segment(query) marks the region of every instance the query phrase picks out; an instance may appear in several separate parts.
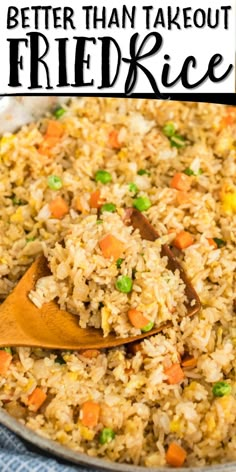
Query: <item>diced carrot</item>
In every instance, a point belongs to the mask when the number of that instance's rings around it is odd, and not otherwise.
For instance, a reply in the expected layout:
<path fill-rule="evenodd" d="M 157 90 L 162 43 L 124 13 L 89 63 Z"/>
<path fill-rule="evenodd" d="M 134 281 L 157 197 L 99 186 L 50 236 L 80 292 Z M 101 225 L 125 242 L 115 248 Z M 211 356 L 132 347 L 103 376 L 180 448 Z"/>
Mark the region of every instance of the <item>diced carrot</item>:
<path fill-rule="evenodd" d="M 90 207 L 93 208 L 99 209 L 103 204 L 105 201 L 105 200 L 101 198 L 101 195 L 100 190 L 97 190 L 92 193 L 91 192 L 89 203 Z"/>
<path fill-rule="evenodd" d="M 64 126 L 59 121 L 51 120 L 48 123 L 47 130 L 45 136 L 45 137 L 48 141 L 49 136 L 50 138 L 52 137 L 59 138 L 63 135 L 64 131 Z"/>
<path fill-rule="evenodd" d="M 12 355 L 4 350 L 0 350 L 0 373 L 1 375 L 5 375 L 6 374 L 9 367 L 11 363 L 12 359 Z"/>
<path fill-rule="evenodd" d="M 81 406 L 82 416 L 81 421 L 83 425 L 89 428 L 93 428 L 97 425 L 99 418 L 100 411 L 100 407 L 98 403 L 91 401 L 87 401 Z"/>
<path fill-rule="evenodd" d="M 187 248 L 193 244 L 194 243 L 194 239 L 192 235 L 189 232 L 185 231 L 180 231 L 182 232 L 178 233 L 172 243 L 175 247 L 179 249 L 183 249 Z"/>
<path fill-rule="evenodd" d="M 181 172 L 175 174 L 170 183 L 170 187 L 181 191 L 186 191 L 190 190 L 192 182 L 192 181 L 191 177 Z"/>
<path fill-rule="evenodd" d="M 167 377 L 167 383 L 171 385 L 177 384 L 177 383 L 181 382 L 184 378 L 184 373 L 179 363 L 174 363 L 176 364 L 173 364 L 168 368 L 164 370 L 164 372 Z"/>
<path fill-rule="evenodd" d="M 141 329 L 145 327 L 150 321 L 144 316 L 142 312 L 134 308 L 135 309 L 130 309 L 128 312 L 128 316 L 129 320 L 134 327 L 138 329 Z"/>
<path fill-rule="evenodd" d="M 228 113 L 233 113 L 235 116 L 236 118 L 236 107 L 234 106 L 228 106 L 227 109 Z"/>
<path fill-rule="evenodd" d="M 99 241 L 99 246 L 102 252 L 102 253 L 105 258 L 112 258 L 115 260 L 119 259 L 124 251 L 125 247 L 125 244 L 111 234 L 109 234 Z"/>
<path fill-rule="evenodd" d="M 50 148 L 54 147 L 58 142 L 58 137 L 54 136 L 46 136 L 45 142 L 43 143 L 45 143 L 45 147 Z"/>
<path fill-rule="evenodd" d="M 46 399 L 47 397 L 46 393 L 40 388 L 38 387 L 36 387 L 32 393 L 29 396 L 27 400 L 27 405 L 30 406 L 31 406 L 32 411 L 36 411 L 35 412 L 39 409 Z"/>
<path fill-rule="evenodd" d="M 38 148 L 38 152 L 41 154 L 46 155 L 50 154 L 51 149 L 58 143 L 58 138 L 53 136 L 48 136 L 40 145 Z"/>
<path fill-rule="evenodd" d="M 69 212 L 69 208 L 67 203 L 66 202 L 62 197 L 59 196 L 57 197 L 49 203 L 49 207 L 51 214 L 52 217 L 57 219 L 61 219 L 62 218 Z"/>
<path fill-rule="evenodd" d="M 168 234 L 176 233 L 176 229 L 172 228 L 168 229 Z"/>
<path fill-rule="evenodd" d="M 191 195 L 188 192 L 184 191 L 178 191 L 176 194 L 176 203 L 179 205 L 187 203 L 190 201 L 189 195 Z"/>
<path fill-rule="evenodd" d="M 232 126 L 235 122 L 236 124 L 236 108 L 234 107 L 228 107 L 227 112 L 227 114 L 221 119 L 220 126 L 223 128 L 228 126 Z"/>
<path fill-rule="evenodd" d="M 38 148 L 38 152 L 43 155 L 49 155 L 52 148 L 56 145 L 63 134 L 64 133 L 64 129 L 63 125 L 59 122 L 58 121 L 50 120 L 48 123 L 47 130 L 44 136 L 44 140 L 43 141 Z"/>
<path fill-rule="evenodd" d="M 187 355 L 182 359 L 181 364 L 181 366 L 184 368 L 192 368 L 196 367 L 198 360 L 192 356 L 188 355 Z"/>
<path fill-rule="evenodd" d="M 176 443 L 174 442 L 170 444 L 166 453 L 166 462 L 170 465 L 176 467 L 181 467 L 184 463 L 186 459 L 187 454 L 184 448 L 183 448 Z"/>
<path fill-rule="evenodd" d="M 217 243 L 213 240 L 215 239 L 209 238 L 207 238 L 208 244 L 214 248 L 215 249 L 217 249 L 218 248 Z"/>
<path fill-rule="evenodd" d="M 121 145 L 118 139 L 118 131 L 114 129 L 109 133 L 108 140 L 110 146 L 115 149 L 120 149 Z"/>
<path fill-rule="evenodd" d="M 233 125 L 235 121 L 235 117 L 232 115 L 230 114 L 228 115 L 224 118 L 222 120 L 222 124 L 221 122 L 222 127 L 228 126 L 232 126 Z"/>
<path fill-rule="evenodd" d="M 83 351 L 80 354 L 84 357 L 88 359 L 90 359 L 97 358 L 100 353 L 100 351 L 95 349 L 91 349 Z"/>

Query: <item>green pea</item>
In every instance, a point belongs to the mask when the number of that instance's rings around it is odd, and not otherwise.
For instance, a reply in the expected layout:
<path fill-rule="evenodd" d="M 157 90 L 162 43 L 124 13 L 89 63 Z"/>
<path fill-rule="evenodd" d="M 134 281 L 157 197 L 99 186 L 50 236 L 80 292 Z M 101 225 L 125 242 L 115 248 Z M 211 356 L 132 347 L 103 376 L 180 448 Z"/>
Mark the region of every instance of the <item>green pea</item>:
<path fill-rule="evenodd" d="M 61 107 L 59 107 L 55 109 L 54 113 L 53 113 L 56 119 L 58 119 L 65 114 L 66 110 L 63 108 Z"/>
<path fill-rule="evenodd" d="M 170 137 L 170 142 L 172 147 L 180 148 L 185 147 L 186 143 L 185 138 L 184 138 L 180 135 L 174 134 L 174 135 Z"/>
<path fill-rule="evenodd" d="M 218 397 L 222 397 L 231 393 L 231 387 L 228 383 L 223 381 L 218 381 L 220 382 L 215 383 L 212 389 L 212 392 L 214 396 Z"/>
<path fill-rule="evenodd" d="M 112 181 L 112 177 L 110 173 L 104 170 L 98 170 L 95 175 L 95 181 L 97 182 L 101 182 L 102 184 L 106 184 L 111 182 Z"/>
<path fill-rule="evenodd" d="M 112 203 L 105 203 L 107 204 L 103 204 L 100 211 L 101 211 L 101 213 L 105 212 L 109 212 L 114 213 L 116 210 L 116 205 Z"/>
<path fill-rule="evenodd" d="M 144 169 L 139 169 L 141 170 L 138 170 L 137 174 L 142 176 L 143 175 L 150 175 L 150 172 L 148 170 Z"/>
<path fill-rule="evenodd" d="M 112 441 L 115 437 L 115 432 L 110 428 L 105 428 L 100 432 L 99 439 L 99 443 L 103 445 L 104 444 L 106 444 Z"/>
<path fill-rule="evenodd" d="M 52 190 L 57 190 L 61 189 L 63 185 L 62 182 L 61 178 L 57 176 L 53 175 L 52 175 L 48 177 L 48 187 Z"/>
<path fill-rule="evenodd" d="M 175 133 L 175 126 L 173 122 L 169 122 L 165 124 L 162 129 L 164 135 L 168 137 L 170 137 L 174 135 Z"/>
<path fill-rule="evenodd" d="M 116 282 L 116 286 L 117 290 L 123 293 L 129 293 L 132 291 L 133 283 L 131 278 L 127 276 L 123 275 L 125 276 L 119 276 Z"/>
<path fill-rule="evenodd" d="M 151 206 L 151 203 L 148 197 L 144 196 L 143 197 L 139 197 L 134 200 L 133 204 L 134 208 L 135 208 L 141 212 L 148 210 Z"/>
<path fill-rule="evenodd" d="M 138 190 L 138 188 L 136 184 L 134 183 L 130 183 L 129 186 L 129 191 L 134 194 L 137 194 Z"/>
<path fill-rule="evenodd" d="M 141 331 L 145 333 L 145 332 L 149 332 L 153 327 L 154 326 L 154 322 L 150 321 L 146 326 L 141 329 Z"/>
<path fill-rule="evenodd" d="M 217 245 L 218 248 L 221 248 L 225 246 L 226 244 L 226 243 L 223 239 L 217 238 L 213 238 L 213 239 Z"/>
<path fill-rule="evenodd" d="M 118 269 L 120 269 L 123 261 L 125 260 L 121 258 L 119 258 L 118 260 L 117 258 L 116 265 Z"/>

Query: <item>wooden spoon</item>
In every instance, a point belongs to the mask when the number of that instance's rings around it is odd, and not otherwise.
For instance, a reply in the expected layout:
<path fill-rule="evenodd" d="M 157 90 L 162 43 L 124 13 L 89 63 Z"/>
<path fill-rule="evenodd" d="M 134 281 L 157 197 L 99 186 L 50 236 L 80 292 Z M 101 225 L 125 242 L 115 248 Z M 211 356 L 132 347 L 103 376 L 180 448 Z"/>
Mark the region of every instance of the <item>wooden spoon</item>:
<path fill-rule="evenodd" d="M 29 292 L 34 289 L 36 281 L 40 278 L 50 274 L 45 256 L 40 256 L 27 271 L 13 291 L 7 298 L 0 307 L 0 346 L 20 346 L 39 347 L 53 349 L 72 350 L 115 347 L 121 345 L 133 342 L 155 334 L 170 326 L 170 322 L 153 329 L 150 331 L 137 336 L 122 338 L 117 338 L 113 333 L 104 338 L 101 330 L 91 328 L 81 329 L 78 324 L 78 317 L 60 309 L 57 303 L 54 301 L 44 304 L 41 309 L 37 308 L 30 300 L 28 296 Z M 186 294 L 188 298 L 187 308 L 188 314 L 192 315 L 200 310 L 200 301 L 195 291 L 188 281 L 186 276 L 180 265 L 167 246 L 165 244 L 162 249 L 162 254 L 168 257 L 168 267 L 172 270 L 178 269 L 186 285 Z M 126 214 L 130 224 L 139 229 L 142 237 L 149 240 L 154 240 L 159 236 L 141 213 L 135 210 L 129 209 Z"/>

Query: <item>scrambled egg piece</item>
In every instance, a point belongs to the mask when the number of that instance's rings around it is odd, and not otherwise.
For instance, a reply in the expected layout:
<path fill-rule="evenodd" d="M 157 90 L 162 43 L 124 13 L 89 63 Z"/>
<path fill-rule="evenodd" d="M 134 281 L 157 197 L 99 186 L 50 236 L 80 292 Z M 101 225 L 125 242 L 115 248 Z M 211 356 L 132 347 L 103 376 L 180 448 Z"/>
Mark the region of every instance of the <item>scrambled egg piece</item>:
<path fill-rule="evenodd" d="M 106 307 L 102 307 L 101 312 L 101 326 L 104 333 L 104 336 L 107 336 L 109 334 L 110 330 L 109 320 L 110 314 L 110 310 Z"/>
<path fill-rule="evenodd" d="M 221 197 L 223 211 L 228 214 L 231 214 L 236 213 L 236 188 L 228 186 L 222 190 Z"/>

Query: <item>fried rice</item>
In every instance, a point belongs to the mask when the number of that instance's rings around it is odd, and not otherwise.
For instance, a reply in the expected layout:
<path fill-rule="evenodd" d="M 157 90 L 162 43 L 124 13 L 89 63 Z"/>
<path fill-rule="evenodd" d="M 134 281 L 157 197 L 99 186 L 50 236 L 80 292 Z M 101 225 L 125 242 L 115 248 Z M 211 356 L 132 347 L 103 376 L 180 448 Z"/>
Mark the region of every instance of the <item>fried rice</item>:
<path fill-rule="evenodd" d="M 85 216 L 71 226 L 68 234 L 64 237 L 63 244 L 57 243 L 55 247 L 45 251 L 52 274 L 38 280 L 35 288 L 28 296 L 39 308 L 45 303 L 57 298 L 60 307 L 78 316 L 78 322 L 83 329 L 89 326 L 102 329 L 105 337 L 112 331 L 118 336 L 123 337 L 141 334 L 139 326 L 132 326 L 127 315 L 134 310 L 145 314 L 145 320 L 144 329 L 155 326 L 159 326 L 169 320 L 173 320 L 186 314 L 186 303 L 185 286 L 178 271 L 173 272 L 167 268 L 168 258 L 160 256 L 161 246 L 161 239 L 153 242 L 142 240 L 138 231 L 132 232 L 132 228 L 125 225 L 121 217 L 117 214 L 105 212 L 102 219 L 98 219 L 96 215 Z M 115 241 L 116 255 L 118 244 L 122 243 L 121 250 L 124 258 L 117 258 L 118 262 L 110 257 L 104 257 L 99 246 L 108 237 Z M 122 279 L 129 282 L 131 287 L 124 286 L 124 291 L 119 291 L 119 283 Z M 113 235 L 118 233 L 118 239 Z"/>
<path fill-rule="evenodd" d="M 129 321 L 127 313 L 131 307 L 142 311 L 150 322 L 172 321 L 172 326 L 138 344 L 99 351 L 52 352 L 44 349 L 14 348 L 3 351 L 8 359 L 7 370 L 0 365 L 0 405 L 23 424 L 43 435 L 77 451 L 119 462 L 132 463 L 151 467 L 176 465 L 182 453 L 182 465 L 201 466 L 236 460 L 236 319 L 235 315 L 236 221 L 236 122 L 234 109 L 223 105 L 110 98 L 73 98 L 60 114 L 47 116 L 37 122 L 24 127 L 15 134 L 6 134 L 1 138 L 0 159 L 0 299 L 4 300 L 36 257 L 43 252 L 49 260 L 52 276 L 40 282 L 30 297 L 39 305 L 48 299 L 57 298 L 61 306 L 77 314 L 80 325 L 102 327 L 105 335 L 112 329 L 120 336 L 141 333 Z M 184 316 L 184 287 L 178 273 L 169 273 L 165 259 L 159 255 L 163 241 L 171 245 L 199 296 L 202 304 L 202 312 L 192 317 Z M 160 239 L 153 243 L 141 240 L 139 233 L 124 225 L 122 220 L 124 209 L 133 206 L 138 198 L 150 204 L 142 211 L 160 235 Z M 121 262 L 103 255 L 98 242 L 109 233 L 123 243 Z M 116 279 L 127 275 L 132 281 L 132 291 L 128 294 L 116 290 Z M 181 248 L 175 241 L 182 231 L 192 236 L 191 244 Z M 173 183 L 175 175 L 189 176 L 188 187 L 183 188 Z M 60 133 L 48 141 L 49 125 L 53 122 L 59 123 Z M 109 183 L 95 178 L 99 169 L 109 173 Z M 101 204 L 93 204 L 90 197 L 98 191 Z M 60 182 L 59 189 L 50 185 L 52 175 Z M 107 210 L 101 213 L 101 205 L 114 204 L 111 211 Z M 55 200 L 64 208 L 62 213 L 55 212 Z M 86 411 L 89 404 L 95 416 L 89 420 Z"/>

